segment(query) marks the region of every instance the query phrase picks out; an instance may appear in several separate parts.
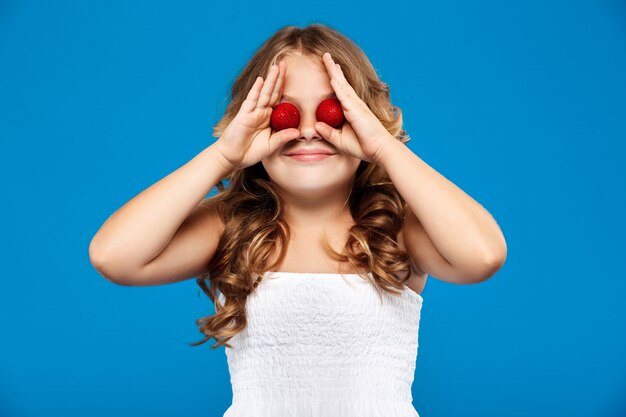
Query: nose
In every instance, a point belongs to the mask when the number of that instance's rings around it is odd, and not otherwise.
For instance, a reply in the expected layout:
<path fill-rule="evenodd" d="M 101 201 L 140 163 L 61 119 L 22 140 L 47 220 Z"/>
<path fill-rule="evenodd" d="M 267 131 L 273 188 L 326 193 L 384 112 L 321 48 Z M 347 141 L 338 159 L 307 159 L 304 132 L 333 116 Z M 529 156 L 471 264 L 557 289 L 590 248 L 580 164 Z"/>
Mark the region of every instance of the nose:
<path fill-rule="evenodd" d="M 302 112 L 300 122 L 299 128 L 301 135 L 297 140 L 304 140 L 309 141 L 314 140 L 318 140 L 322 139 L 322 138 L 315 128 L 314 126 L 317 121 L 314 111 L 309 111 L 305 112 Z"/>

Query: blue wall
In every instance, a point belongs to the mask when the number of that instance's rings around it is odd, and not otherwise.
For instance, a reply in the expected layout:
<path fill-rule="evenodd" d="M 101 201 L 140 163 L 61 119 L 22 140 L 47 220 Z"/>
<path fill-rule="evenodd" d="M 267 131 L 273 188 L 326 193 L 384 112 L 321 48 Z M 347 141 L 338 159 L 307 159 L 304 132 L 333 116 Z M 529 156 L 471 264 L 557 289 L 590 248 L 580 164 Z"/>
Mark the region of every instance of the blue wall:
<path fill-rule="evenodd" d="M 419 351 L 413 391 L 415 407 L 423 417 L 626 416 L 626 366 L 624 249 L 626 102 L 626 6 L 620 1 L 457 1 L 348 4 L 337 2 L 240 2 L 231 10 L 232 2 L 46 2 L 0 1 L 0 114 L 3 257 L 1 308 L 0 415 L 4 417 L 64 416 L 220 416 L 232 401 L 224 348 L 190 347 L 185 343 L 202 339 L 194 320 L 214 311 L 193 280 L 160 287 L 121 287 L 104 280 L 90 264 L 87 249 L 92 236 L 111 213 L 141 191 L 179 167 L 213 142 L 210 129 L 222 114 L 232 80 L 260 43 L 283 25 L 323 22 L 343 32 L 361 46 L 391 89 L 392 101 L 402 108 L 412 150 L 484 206 L 494 216 L 507 238 L 508 258 L 503 268 L 489 280 L 477 285 L 452 285 L 430 277 L 425 288 Z"/>

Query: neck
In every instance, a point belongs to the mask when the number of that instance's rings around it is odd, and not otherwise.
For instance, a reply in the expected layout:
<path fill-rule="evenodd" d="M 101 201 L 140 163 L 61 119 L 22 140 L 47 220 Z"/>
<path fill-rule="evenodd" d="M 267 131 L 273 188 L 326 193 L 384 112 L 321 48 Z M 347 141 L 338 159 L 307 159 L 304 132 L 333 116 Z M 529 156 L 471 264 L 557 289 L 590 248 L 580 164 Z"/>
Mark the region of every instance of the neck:
<path fill-rule="evenodd" d="M 332 193 L 324 195 L 317 194 L 312 196 L 309 192 L 306 196 L 283 195 L 284 206 L 283 215 L 287 223 L 291 228 L 299 230 L 305 230 L 318 231 L 339 225 L 352 224 L 353 220 L 348 204 L 349 190 L 344 193 Z"/>

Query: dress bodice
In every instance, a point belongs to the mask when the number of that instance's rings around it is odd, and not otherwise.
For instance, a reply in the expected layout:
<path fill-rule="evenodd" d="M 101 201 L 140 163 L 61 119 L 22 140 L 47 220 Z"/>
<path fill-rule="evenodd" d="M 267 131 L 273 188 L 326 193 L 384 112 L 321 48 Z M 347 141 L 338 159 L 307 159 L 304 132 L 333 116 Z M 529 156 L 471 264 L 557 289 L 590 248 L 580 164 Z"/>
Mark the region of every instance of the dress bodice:
<path fill-rule="evenodd" d="M 382 300 L 372 283 L 355 274 L 266 272 L 258 286 L 246 299 L 247 327 L 228 341 L 232 347 L 225 350 L 232 384 L 233 402 L 223 417 L 342 416 L 376 417 L 389 416 L 400 417 L 419 416 L 412 404 L 412 387 L 418 348 L 418 333 L 423 297 L 406 286 L 398 296 L 381 290 Z"/>

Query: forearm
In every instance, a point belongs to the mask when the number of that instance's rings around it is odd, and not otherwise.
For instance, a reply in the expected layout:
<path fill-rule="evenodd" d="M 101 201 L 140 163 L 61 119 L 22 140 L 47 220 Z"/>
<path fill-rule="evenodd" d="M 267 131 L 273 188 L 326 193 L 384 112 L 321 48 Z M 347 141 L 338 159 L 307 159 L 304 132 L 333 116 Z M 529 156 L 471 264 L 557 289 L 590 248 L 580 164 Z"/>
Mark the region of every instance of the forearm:
<path fill-rule="evenodd" d="M 386 171 L 394 185 L 405 200 L 442 256 L 447 259 L 450 264 L 459 266 L 470 265 L 476 262 L 489 262 L 501 257 L 506 246 L 501 230 L 489 212 L 462 190 L 431 167 L 414 153 L 404 144 L 390 136 L 379 161 Z"/>
<path fill-rule="evenodd" d="M 168 244 L 180 226 L 190 213 L 217 183 L 229 173 L 227 165 L 213 144 L 202 151 L 187 163 L 149 187 L 133 198 L 112 214 L 100 228 L 93 238 L 89 247 L 90 258 L 102 262 L 124 262 L 125 267 L 131 268 L 135 265 L 140 268 L 156 257 Z"/>

